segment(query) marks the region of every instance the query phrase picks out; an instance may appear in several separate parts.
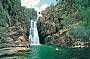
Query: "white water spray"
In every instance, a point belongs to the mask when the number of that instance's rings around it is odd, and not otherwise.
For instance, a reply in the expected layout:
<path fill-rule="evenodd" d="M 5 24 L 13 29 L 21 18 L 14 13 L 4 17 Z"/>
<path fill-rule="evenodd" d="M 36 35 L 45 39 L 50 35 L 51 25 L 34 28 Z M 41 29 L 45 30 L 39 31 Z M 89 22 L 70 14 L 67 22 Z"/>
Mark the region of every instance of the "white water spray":
<path fill-rule="evenodd" d="M 31 24 L 30 31 L 29 39 L 30 41 L 30 45 L 40 45 L 39 40 L 38 32 L 37 27 L 37 21 L 31 20 Z"/>
<path fill-rule="evenodd" d="M 41 13 L 40 15 L 37 11 L 37 15 L 38 15 L 36 20 L 31 20 L 31 24 L 30 31 L 29 39 L 30 41 L 30 45 L 40 45 L 39 40 L 38 32 L 37 27 L 37 22 L 39 17 L 41 17 Z"/>

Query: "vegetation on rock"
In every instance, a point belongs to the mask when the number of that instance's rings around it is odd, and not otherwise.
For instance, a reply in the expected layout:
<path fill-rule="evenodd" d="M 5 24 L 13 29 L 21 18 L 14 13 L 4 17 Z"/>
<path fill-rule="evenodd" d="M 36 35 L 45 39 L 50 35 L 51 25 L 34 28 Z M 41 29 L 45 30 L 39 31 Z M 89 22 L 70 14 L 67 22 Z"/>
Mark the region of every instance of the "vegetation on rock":
<path fill-rule="evenodd" d="M 5 48 L 21 46 L 21 47 L 25 45 L 22 44 L 26 44 L 26 41 L 28 45 L 27 38 L 28 40 L 28 35 L 29 31 L 28 33 L 30 25 L 30 19 L 31 21 L 33 14 L 36 18 L 37 15 L 35 10 L 33 9 L 29 9 L 22 6 L 21 5 L 21 1 L 19 0 L 0 0 L 0 48 Z M 22 36 L 23 33 L 23 38 L 21 38 L 26 40 L 24 40 L 25 42 L 20 41 L 22 42 L 19 41 L 21 40 L 17 39 L 21 36 Z M 17 42 L 18 41 L 20 42 Z"/>
<path fill-rule="evenodd" d="M 40 40 L 43 41 L 48 44 L 53 44 L 61 46 L 75 46 L 82 45 L 86 46 L 89 45 L 90 41 L 90 25 L 89 21 L 90 21 L 89 17 L 90 11 L 90 4 L 89 0 L 57 0 L 57 4 L 56 5 L 52 5 L 47 8 L 45 9 L 47 10 L 42 11 L 42 15 L 43 17 L 39 19 L 38 23 L 38 27 L 39 31 Z M 77 45 L 76 42 L 79 42 Z M 81 43 L 82 42 L 84 43 Z"/>

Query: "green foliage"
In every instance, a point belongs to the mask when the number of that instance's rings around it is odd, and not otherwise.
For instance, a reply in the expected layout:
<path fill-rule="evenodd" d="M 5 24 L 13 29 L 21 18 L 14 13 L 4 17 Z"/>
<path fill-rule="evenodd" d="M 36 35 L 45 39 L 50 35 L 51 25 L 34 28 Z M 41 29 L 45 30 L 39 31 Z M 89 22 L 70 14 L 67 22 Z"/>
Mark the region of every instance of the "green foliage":
<path fill-rule="evenodd" d="M 65 25 L 63 26 L 68 26 L 73 24 L 73 22 L 70 16 L 62 15 L 62 17 L 64 20 L 63 19 L 61 23 Z"/>
<path fill-rule="evenodd" d="M 80 20 L 78 26 L 75 27 L 77 28 L 72 28 L 70 31 L 71 36 L 73 36 L 75 38 L 80 38 L 85 41 L 89 41 L 90 35 L 90 22 L 89 24 L 90 20 L 90 6 L 88 2 L 88 0 L 76 0 L 77 4 L 78 4 L 78 8 L 80 12 L 79 14 L 80 16 Z"/>
<path fill-rule="evenodd" d="M 30 19 L 32 19 L 32 16 L 35 15 L 36 16 L 36 11 L 34 9 L 27 9 L 27 8 L 21 6 L 21 0 L 0 0 L 1 3 L 1 7 L 0 8 L 2 8 L 2 10 L 0 10 L 0 17 L 1 19 L 0 19 L 0 24 L 1 26 L 5 26 L 5 23 L 7 23 L 9 26 L 15 26 L 17 24 L 17 21 L 23 23 L 25 21 L 25 23 L 26 23 L 30 21 Z M 33 12 L 32 11 L 33 11 Z M 33 14 L 32 14 L 33 13 Z"/>
<path fill-rule="evenodd" d="M 4 27 L 6 22 L 6 16 L 4 12 L 4 11 L 1 10 L 0 13 L 0 26 Z"/>
<path fill-rule="evenodd" d="M 58 14 L 60 15 L 56 15 L 62 18 L 64 19 L 60 22 L 60 23 L 64 25 L 63 28 L 67 27 L 68 29 L 69 27 L 70 36 L 74 38 L 74 39 L 78 39 L 79 38 L 83 40 L 87 40 L 85 41 L 89 40 L 90 36 L 90 22 L 89 24 L 90 20 L 90 4 L 88 0 L 59 0 L 57 5 L 56 5 L 58 9 Z M 72 24 L 78 24 L 76 26 Z"/>

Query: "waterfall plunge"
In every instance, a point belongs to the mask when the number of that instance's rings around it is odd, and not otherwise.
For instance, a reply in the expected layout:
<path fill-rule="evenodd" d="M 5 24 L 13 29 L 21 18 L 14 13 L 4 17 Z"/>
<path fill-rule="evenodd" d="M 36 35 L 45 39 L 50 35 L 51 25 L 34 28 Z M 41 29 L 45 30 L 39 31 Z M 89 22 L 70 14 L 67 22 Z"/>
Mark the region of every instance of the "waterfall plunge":
<path fill-rule="evenodd" d="M 38 12 L 37 13 L 37 19 L 35 20 L 31 20 L 31 24 L 29 37 L 30 45 L 40 45 L 39 40 L 38 32 L 37 27 L 37 22 L 39 17 L 42 17 L 42 14 Z"/>
<path fill-rule="evenodd" d="M 31 20 L 31 24 L 30 31 L 29 39 L 30 41 L 30 45 L 40 45 L 39 40 L 38 32 L 37 27 L 37 21 Z"/>
<path fill-rule="evenodd" d="M 30 45 L 40 45 L 39 40 L 37 27 L 37 21 L 35 21 L 31 20 L 31 24 L 30 31 L 29 39 L 30 41 Z"/>

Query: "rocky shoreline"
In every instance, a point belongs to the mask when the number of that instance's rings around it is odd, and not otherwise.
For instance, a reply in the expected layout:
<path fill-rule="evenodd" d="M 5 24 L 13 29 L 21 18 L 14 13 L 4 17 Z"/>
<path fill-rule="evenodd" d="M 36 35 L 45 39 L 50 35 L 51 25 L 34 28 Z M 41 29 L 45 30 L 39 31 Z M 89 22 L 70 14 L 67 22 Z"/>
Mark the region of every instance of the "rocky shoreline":
<path fill-rule="evenodd" d="M 0 49 L 0 57 L 8 55 L 9 56 L 10 55 L 14 55 L 26 53 L 31 50 L 29 49 L 31 48 L 19 47 L 12 47 L 10 48 L 4 48 Z"/>

